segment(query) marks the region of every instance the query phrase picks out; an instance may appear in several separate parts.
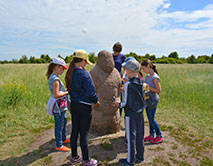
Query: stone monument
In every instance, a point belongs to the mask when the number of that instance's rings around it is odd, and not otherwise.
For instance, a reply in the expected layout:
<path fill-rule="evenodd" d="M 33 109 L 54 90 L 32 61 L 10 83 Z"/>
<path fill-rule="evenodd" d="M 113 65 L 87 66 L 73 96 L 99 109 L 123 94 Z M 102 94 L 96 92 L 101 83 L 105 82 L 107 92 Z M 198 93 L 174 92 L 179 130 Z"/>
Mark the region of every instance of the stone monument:
<path fill-rule="evenodd" d="M 106 51 L 101 51 L 98 53 L 98 57 L 96 65 L 91 71 L 90 73 L 92 77 L 100 103 L 100 106 L 96 108 L 93 107 L 93 115 L 90 130 L 100 135 L 112 133 L 116 133 L 116 132 L 120 131 L 120 114 L 119 109 L 113 102 L 113 97 L 119 98 L 120 97 L 120 93 L 121 79 L 120 75 L 116 68 L 114 68 L 114 62 L 112 54 Z"/>

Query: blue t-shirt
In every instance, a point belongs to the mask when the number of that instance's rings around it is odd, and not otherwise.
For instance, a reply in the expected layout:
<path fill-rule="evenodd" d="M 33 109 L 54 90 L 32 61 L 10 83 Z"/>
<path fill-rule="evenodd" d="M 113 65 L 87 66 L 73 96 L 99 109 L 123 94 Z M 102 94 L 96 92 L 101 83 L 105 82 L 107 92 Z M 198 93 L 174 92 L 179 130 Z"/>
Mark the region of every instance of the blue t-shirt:
<path fill-rule="evenodd" d="M 115 64 L 115 68 L 117 69 L 121 76 L 122 78 L 122 71 L 121 73 L 122 65 L 122 64 L 125 60 L 125 56 L 123 54 L 119 54 L 118 56 L 113 55 L 114 62 Z"/>
<path fill-rule="evenodd" d="M 153 79 L 158 79 L 160 83 L 160 78 L 158 74 L 156 73 L 154 73 L 153 76 L 152 75 L 149 79 L 149 74 L 146 75 L 145 79 L 145 83 L 146 83 L 152 88 L 156 88 L 154 84 Z"/>
<path fill-rule="evenodd" d="M 159 102 L 159 95 L 156 93 L 150 91 L 145 94 L 150 97 L 148 98 L 150 99 L 146 100 L 147 107 L 146 108 L 147 110 L 151 110 L 157 107 L 157 106 Z M 152 88 L 156 88 L 153 81 L 154 79 L 158 79 L 160 83 L 160 78 L 158 74 L 157 73 L 153 73 L 155 74 L 149 78 L 149 74 L 146 75 L 145 79 L 145 83 L 146 83 Z"/>

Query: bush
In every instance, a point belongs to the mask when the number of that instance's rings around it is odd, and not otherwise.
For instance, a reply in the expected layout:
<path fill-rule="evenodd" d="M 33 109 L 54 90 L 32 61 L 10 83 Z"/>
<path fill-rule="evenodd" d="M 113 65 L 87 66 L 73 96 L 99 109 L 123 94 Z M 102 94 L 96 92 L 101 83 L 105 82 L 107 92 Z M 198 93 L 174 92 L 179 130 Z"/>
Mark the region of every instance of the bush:
<path fill-rule="evenodd" d="M 23 83 L 7 82 L 9 83 L 5 83 L 1 86 L 0 90 L 1 88 L 2 93 L 1 96 L 3 93 L 4 99 L 3 97 L 1 102 L 0 100 L 0 102 L 3 107 L 15 107 L 24 95 L 25 90 L 26 92 L 26 87 Z"/>

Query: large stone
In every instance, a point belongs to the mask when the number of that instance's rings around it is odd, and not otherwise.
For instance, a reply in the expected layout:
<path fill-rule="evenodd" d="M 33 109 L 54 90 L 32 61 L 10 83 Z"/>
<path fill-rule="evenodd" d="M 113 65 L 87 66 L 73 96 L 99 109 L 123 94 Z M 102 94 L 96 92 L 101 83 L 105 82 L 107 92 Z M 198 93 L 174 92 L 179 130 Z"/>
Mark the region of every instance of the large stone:
<path fill-rule="evenodd" d="M 100 106 L 96 108 L 93 107 L 93 114 L 92 121 L 90 129 L 91 131 L 101 135 L 105 134 L 114 133 L 120 131 L 120 115 L 119 108 L 113 102 L 113 97 L 114 95 L 117 99 L 118 98 L 120 97 L 120 93 L 121 79 L 119 72 L 114 67 L 114 63 L 112 54 L 106 51 L 100 51 L 98 55 L 98 57 L 96 65 L 90 72 L 93 80 L 100 103 Z"/>

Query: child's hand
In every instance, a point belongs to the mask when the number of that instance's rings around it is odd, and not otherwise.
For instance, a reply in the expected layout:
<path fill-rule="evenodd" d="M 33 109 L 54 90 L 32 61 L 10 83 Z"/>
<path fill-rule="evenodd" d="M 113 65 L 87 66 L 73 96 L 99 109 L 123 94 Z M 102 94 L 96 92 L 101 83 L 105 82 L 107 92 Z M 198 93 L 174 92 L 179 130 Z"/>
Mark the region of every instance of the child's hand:
<path fill-rule="evenodd" d="M 114 102 L 116 106 L 119 107 L 120 105 L 120 97 L 118 98 L 113 97 L 114 99 L 113 100 L 113 104 Z"/>
<path fill-rule="evenodd" d="M 123 93 L 124 93 L 124 87 L 120 87 L 120 92 Z"/>
<path fill-rule="evenodd" d="M 148 84 L 147 83 L 143 83 L 144 92 L 145 91 L 151 90 L 148 88 L 150 88 Z"/>
<path fill-rule="evenodd" d="M 96 108 L 100 106 L 100 102 L 98 101 L 95 105 L 94 103 L 94 108 Z"/>
<path fill-rule="evenodd" d="M 117 107 L 120 107 L 120 101 L 116 101 L 114 102 Z"/>

